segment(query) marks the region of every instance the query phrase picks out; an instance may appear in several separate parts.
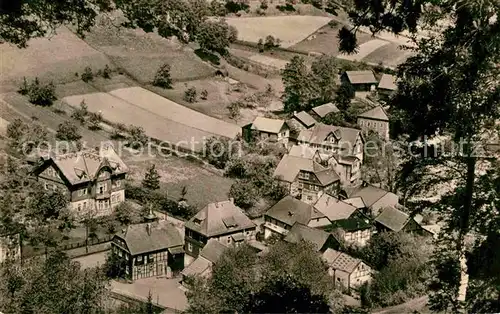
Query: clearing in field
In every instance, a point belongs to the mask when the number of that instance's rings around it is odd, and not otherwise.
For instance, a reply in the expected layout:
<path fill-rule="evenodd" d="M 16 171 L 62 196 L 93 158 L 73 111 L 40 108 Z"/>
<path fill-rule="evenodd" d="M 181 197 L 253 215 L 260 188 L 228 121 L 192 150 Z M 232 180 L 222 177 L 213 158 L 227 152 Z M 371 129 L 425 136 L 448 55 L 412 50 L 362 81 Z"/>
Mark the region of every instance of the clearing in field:
<path fill-rule="evenodd" d="M 130 87 L 132 88 L 118 89 L 110 92 L 110 94 L 122 99 L 154 114 L 193 128 L 220 136 L 230 138 L 234 138 L 241 132 L 241 128 L 234 124 L 219 120 L 188 108 L 143 88 L 137 87 Z"/>
<path fill-rule="evenodd" d="M 383 40 L 377 39 L 373 39 L 371 40 L 360 45 L 359 44 L 358 52 L 355 54 L 345 55 L 347 54 L 341 54 L 337 55 L 337 58 L 340 58 L 345 60 L 354 61 L 360 61 L 367 56 L 373 52 L 387 45 L 390 45 L 390 42 Z"/>
<path fill-rule="evenodd" d="M 310 53 L 320 53 L 335 56 L 339 54 L 339 47 L 338 32 L 342 27 L 344 25 L 339 22 L 334 26 L 326 25 L 319 29 L 317 32 L 291 47 L 296 50 L 305 52 Z M 371 35 L 363 32 L 357 32 L 357 39 L 358 45 L 361 45 L 373 38 Z"/>
<path fill-rule="evenodd" d="M 147 135 L 154 138 L 174 144 L 178 144 L 181 148 L 192 149 L 190 140 L 193 139 L 193 150 L 199 150 L 203 147 L 201 144 L 204 138 L 212 136 L 212 134 L 195 129 L 156 115 L 146 110 L 106 93 L 91 93 L 93 94 L 78 95 L 65 97 L 62 101 L 74 108 L 78 108 L 83 100 L 88 107 L 88 110 L 92 112 L 100 112 L 105 120 L 126 125 L 132 125 L 142 127 Z"/>
<path fill-rule="evenodd" d="M 281 39 L 281 46 L 286 48 L 294 45 L 301 41 L 329 22 L 332 19 L 328 17 L 312 16 L 272 16 L 268 17 L 229 18 L 227 18 L 227 23 L 235 27 L 238 31 L 238 39 L 244 41 L 257 43 L 259 39 L 264 39 L 269 35 Z"/>
<path fill-rule="evenodd" d="M 13 84 L 18 87 L 24 76 L 29 77 L 37 76 L 44 80 L 52 80 L 56 83 L 72 81 L 79 78 L 74 73 L 81 73 L 84 68 L 88 66 L 95 70 L 104 68 L 106 64 L 112 63 L 103 53 L 94 49 L 74 34 L 67 27 L 62 27 L 58 29 L 56 34 L 49 38 L 40 38 L 30 40 L 27 48 L 21 49 L 6 43 L 0 45 L 0 54 L 1 58 L 0 67 L 0 85 L 9 84 Z"/>
<path fill-rule="evenodd" d="M 83 100 L 91 112 L 101 112 L 105 120 L 117 123 L 142 127 L 148 136 L 185 148 L 199 151 L 203 146 L 204 139 L 214 136 L 223 136 L 233 138 L 241 131 L 240 127 L 205 115 L 173 102 L 149 91 L 138 87 L 115 90 L 109 93 L 95 93 L 65 97 L 62 101 L 74 108 L 78 108 Z"/>
<path fill-rule="evenodd" d="M 402 63 L 409 57 L 414 53 L 409 50 L 402 50 L 399 44 L 391 43 L 391 44 L 382 46 L 364 57 L 362 61 L 377 64 L 381 63 L 385 66 L 389 66 L 394 67 Z"/>

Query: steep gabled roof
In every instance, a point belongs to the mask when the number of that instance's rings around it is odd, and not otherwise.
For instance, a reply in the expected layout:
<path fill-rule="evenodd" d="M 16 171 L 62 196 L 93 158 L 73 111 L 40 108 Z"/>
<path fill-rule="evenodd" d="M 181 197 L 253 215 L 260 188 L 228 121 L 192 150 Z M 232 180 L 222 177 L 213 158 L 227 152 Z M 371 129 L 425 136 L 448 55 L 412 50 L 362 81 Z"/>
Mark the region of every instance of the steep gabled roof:
<path fill-rule="evenodd" d="M 300 171 L 305 171 L 314 173 L 322 185 L 325 186 L 330 184 L 340 179 L 337 173 L 333 169 L 327 168 L 321 165 L 317 162 L 312 159 L 304 158 L 291 155 L 287 154 L 283 156 L 274 172 L 273 177 L 278 179 L 289 183 L 294 182 L 296 178 Z"/>
<path fill-rule="evenodd" d="M 326 216 L 327 216 L 330 221 L 334 221 L 344 219 L 348 219 L 357 209 L 353 206 L 340 200 L 339 199 L 325 193 L 317 200 L 317 201 L 314 205 L 315 208 Z"/>
<path fill-rule="evenodd" d="M 341 253 L 330 265 L 333 269 L 343 271 L 348 273 L 351 274 L 362 261 L 360 259 L 356 258 L 353 257 L 345 253 Z"/>
<path fill-rule="evenodd" d="M 372 71 L 346 71 L 345 73 L 348 79 L 351 84 L 374 84 L 378 83 Z"/>
<path fill-rule="evenodd" d="M 311 205 L 301 201 L 289 195 L 279 201 L 269 209 L 266 213 L 266 215 L 277 220 L 282 222 L 292 227 L 296 222 L 307 225 L 312 219 L 322 218 L 326 216 L 315 209 Z"/>
<path fill-rule="evenodd" d="M 256 117 L 252 124 L 251 129 L 254 130 L 271 133 L 279 133 L 283 127 L 286 123 L 285 121 L 277 119 L 273 119 L 262 117 Z"/>
<path fill-rule="evenodd" d="M 209 204 L 201 210 L 187 222 L 186 221 L 185 227 L 192 230 L 200 233 L 205 236 L 210 237 L 222 234 L 239 231 L 239 230 L 255 228 L 255 224 L 248 218 L 242 210 L 234 204 L 232 200 L 226 200 L 228 201 L 217 202 Z"/>
<path fill-rule="evenodd" d="M 131 254 L 134 255 L 157 251 L 164 250 L 176 247 L 182 248 L 184 242 L 181 236 L 175 226 L 167 222 L 163 222 L 158 222 L 150 223 L 148 228 L 148 223 L 135 224 L 127 226 L 124 232 L 117 233 L 115 236 L 121 238 L 126 244 Z"/>
<path fill-rule="evenodd" d="M 391 230 L 397 232 L 403 229 L 409 221 L 411 219 L 409 215 L 399 210 L 392 206 L 389 206 L 384 208 L 381 212 L 375 219 L 375 221 L 381 224 Z"/>
<path fill-rule="evenodd" d="M 294 118 L 308 128 L 312 127 L 317 121 L 309 114 L 307 112 L 303 111 L 299 112 L 294 114 Z"/>
<path fill-rule="evenodd" d="M 312 108 L 312 111 L 320 117 L 323 118 L 330 113 L 335 113 L 340 111 L 336 106 L 336 105 L 330 102 L 316 107 Z"/>
<path fill-rule="evenodd" d="M 394 91 L 397 89 L 396 81 L 396 77 L 392 75 L 388 74 L 383 74 L 380 80 L 378 87 L 380 89 L 384 89 Z"/>
<path fill-rule="evenodd" d="M 353 149 L 356 142 L 361 133 L 361 131 L 357 129 L 344 127 L 334 126 L 318 123 L 312 128 L 307 130 L 303 130 L 299 133 L 298 140 L 303 142 L 322 145 L 322 144 L 326 144 L 327 137 L 331 134 L 339 141 L 338 146 L 344 149 L 339 153 L 343 155 L 348 155 L 352 153 L 345 149 L 351 147 L 349 148 Z"/>
<path fill-rule="evenodd" d="M 365 118 L 378 120 L 385 121 L 389 122 L 389 119 L 384 109 L 381 106 L 377 106 L 369 110 L 358 115 L 358 118 Z"/>
<path fill-rule="evenodd" d="M 96 179 L 102 169 L 107 168 L 107 170 L 114 174 L 128 173 L 128 168 L 122 160 L 116 153 L 112 147 L 108 146 L 102 148 L 99 152 L 92 150 L 87 150 L 57 155 L 50 153 L 42 156 L 46 161 L 50 161 L 59 169 L 61 173 L 68 182 L 73 185 L 90 181 Z"/>
<path fill-rule="evenodd" d="M 313 243 L 318 251 L 322 249 L 329 237 L 333 235 L 322 230 L 315 228 L 309 227 L 306 225 L 296 222 L 292 227 L 289 232 L 283 240 L 290 243 L 297 243 L 303 240 L 309 242 Z"/>
<path fill-rule="evenodd" d="M 349 198 L 360 197 L 361 197 L 363 201 L 367 208 L 371 207 L 371 206 L 387 194 L 392 192 L 389 192 L 380 188 L 376 187 L 372 185 L 367 185 L 365 186 L 361 186 L 355 189 L 354 190 L 349 196 Z"/>

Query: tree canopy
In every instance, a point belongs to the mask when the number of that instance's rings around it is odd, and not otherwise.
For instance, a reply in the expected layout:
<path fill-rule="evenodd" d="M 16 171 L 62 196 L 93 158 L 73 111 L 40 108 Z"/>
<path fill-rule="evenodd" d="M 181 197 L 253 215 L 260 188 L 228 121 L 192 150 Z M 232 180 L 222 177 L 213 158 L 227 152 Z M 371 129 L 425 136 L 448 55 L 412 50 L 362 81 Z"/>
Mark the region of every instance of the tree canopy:
<path fill-rule="evenodd" d="M 350 17 L 355 26 L 352 30 L 344 29 L 341 34 L 341 51 L 356 47 L 354 32 L 360 27 L 367 26 L 374 32 L 384 30 L 399 34 L 404 32 L 413 38 L 413 55 L 397 68 L 398 90 L 388 103 L 391 109 L 393 131 L 410 141 L 443 135 L 442 150 L 431 156 L 426 152 L 428 147 L 424 141 L 419 152 L 403 163 L 400 183 L 404 193 L 418 194 L 441 187 L 437 192 L 439 200 L 429 205 L 447 222 L 441 234 L 433 261 L 439 272 L 449 272 L 450 267 L 461 275 L 453 276 L 438 273 L 432 286 L 431 305 L 434 310 L 445 310 L 451 308 L 455 311 L 471 308 L 478 302 L 492 298 L 491 293 L 458 295 L 459 287 L 466 292 L 468 283 L 473 286 L 493 287 L 487 281 L 471 277 L 469 281 L 464 280 L 468 271 L 465 263 L 460 263 L 470 250 L 465 241 L 470 237 L 477 238 L 472 247 L 480 245 L 487 237 L 485 233 L 498 225 L 498 218 L 489 215 L 483 220 L 484 213 L 499 212 L 492 199 L 499 197 L 499 189 L 489 192 L 498 169 L 493 153 L 477 154 L 478 149 L 484 148 L 489 141 L 498 140 L 498 132 L 494 122 L 500 118 L 500 85 L 498 79 L 500 75 L 500 22 L 498 18 L 500 1 L 488 1 L 442 0 L 402 1 L 354 1 Z M 492 290 L 500 296 L 498 286 Z M 477 233 L 484 233 L 485 237 L 477 237 Z"/>

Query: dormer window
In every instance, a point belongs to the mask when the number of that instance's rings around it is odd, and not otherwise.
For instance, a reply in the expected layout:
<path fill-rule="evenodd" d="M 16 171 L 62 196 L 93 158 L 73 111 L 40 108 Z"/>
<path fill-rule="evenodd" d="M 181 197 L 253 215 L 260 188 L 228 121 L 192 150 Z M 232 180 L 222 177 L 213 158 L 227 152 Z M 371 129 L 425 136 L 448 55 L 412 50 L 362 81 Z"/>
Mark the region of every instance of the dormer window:
<path fill-rule="evenodd" d="M 197 218 L 196 217 L 193 221 L 196 225 L 200 225 L 202 221 L 203 220 L 201 220 Z"/>

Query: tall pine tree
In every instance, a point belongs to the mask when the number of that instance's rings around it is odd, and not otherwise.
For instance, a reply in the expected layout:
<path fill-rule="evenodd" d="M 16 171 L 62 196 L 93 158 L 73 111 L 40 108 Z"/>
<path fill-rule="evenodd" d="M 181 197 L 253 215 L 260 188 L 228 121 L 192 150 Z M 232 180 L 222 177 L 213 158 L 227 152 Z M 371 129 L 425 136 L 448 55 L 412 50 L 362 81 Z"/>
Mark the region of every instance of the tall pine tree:
<path fill-rule="evenodd" d="M 160 176 L 157 171 L 154 164 L 148 169 L 146 173 L 144 178 L 142 182 L 142 186 L 147 189 L 152 190 L 158 190 L 160 187 Z"/>

